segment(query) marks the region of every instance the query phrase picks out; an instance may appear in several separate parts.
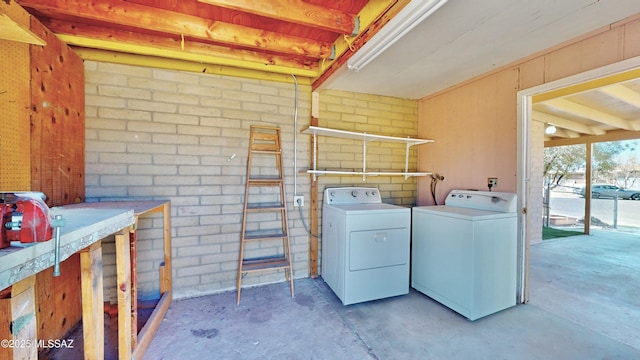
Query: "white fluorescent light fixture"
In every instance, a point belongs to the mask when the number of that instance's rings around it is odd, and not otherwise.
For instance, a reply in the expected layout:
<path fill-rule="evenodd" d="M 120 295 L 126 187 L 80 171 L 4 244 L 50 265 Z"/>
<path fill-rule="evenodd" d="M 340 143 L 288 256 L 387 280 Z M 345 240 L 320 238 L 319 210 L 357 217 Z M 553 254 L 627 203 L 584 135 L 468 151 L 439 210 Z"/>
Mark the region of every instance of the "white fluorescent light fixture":
<path fill-rule="evenodd" d="M 360 70 L 411 30 L 447 2 L 447 0 L 413 0 L 407 5 L 361 48 L 347 61 L 348 70 L 356 72 Z"/>

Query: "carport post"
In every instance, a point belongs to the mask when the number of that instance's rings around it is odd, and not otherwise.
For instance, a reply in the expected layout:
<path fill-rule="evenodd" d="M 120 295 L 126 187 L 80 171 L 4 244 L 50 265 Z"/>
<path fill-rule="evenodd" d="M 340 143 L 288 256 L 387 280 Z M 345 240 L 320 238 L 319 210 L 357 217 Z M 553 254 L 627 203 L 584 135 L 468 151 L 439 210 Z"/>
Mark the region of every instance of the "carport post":
<path fill-rule="evenodd" d="M 617 226 L 618 219 L 618 200 L 619 198 L 617 193 L 614 197 L 613 217 L 613 228 L 615 229 L 619 228 Z"/>

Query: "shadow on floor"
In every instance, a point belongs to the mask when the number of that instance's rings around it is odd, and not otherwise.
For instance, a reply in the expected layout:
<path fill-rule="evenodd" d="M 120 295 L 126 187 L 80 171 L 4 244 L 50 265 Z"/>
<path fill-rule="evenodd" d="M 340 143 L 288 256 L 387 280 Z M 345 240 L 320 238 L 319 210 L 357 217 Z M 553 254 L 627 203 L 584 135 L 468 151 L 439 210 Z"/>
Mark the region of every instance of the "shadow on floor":
<path fill-rule="evenodd" d="M 640 359 L 640 235 L 596 231 L 592 234 L 551 240 L 530 247 L 530 304 L 516 306 L 472 322 L 413 289 L 408 295 L 347 306 L 343 306 L 322 279 L 300 279 L 295 281 L 296 296 L 292 299 L 286 282 L 243 289 L 241 305 L 236 305 L 236 291 L 188 299 L 174 300 L 145 356 L 144 360 L 199 359 L 430 359 Z M 114 352 L 107 352 L 105 359 L 114 359 Z M 59 358 L 69 359 L 69 352 Z"/>
<path fill-rule="evenodd" d="M 296 297 L 292 299 L 286 283 L 243 289 L 241 305 L 235 305 L 235 292 L 174 301 L 144 359 L 432 359 L 640 359 L 640 298 L 637 285 L 640 278 L 640 238 L 632 236 L 613 241 L 607 235 L 567 238 L 531 246 L 531 301 L 472 322 L 418 292 L 412 290 L 408 295 L 344 307 L 321 279 L 300 279 L 295 281 Z"/>

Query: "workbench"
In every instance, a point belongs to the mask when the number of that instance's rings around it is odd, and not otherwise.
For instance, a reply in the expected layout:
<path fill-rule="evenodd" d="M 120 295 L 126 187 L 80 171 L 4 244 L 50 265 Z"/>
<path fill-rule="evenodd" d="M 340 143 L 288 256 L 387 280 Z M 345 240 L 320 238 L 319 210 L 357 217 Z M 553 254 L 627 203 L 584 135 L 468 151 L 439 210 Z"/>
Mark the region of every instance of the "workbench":
<path fill-rule="evenodd" d="M 129 233 L 128 239 L 121 239 L 120 243 L 116 235 L 116 259 L 118 294 L 118 347 L 119 359 L 141 359 L 149 345 L 172 301 L 171 233 L 170 224 L 170 201 L 103 201 L 66 205 L 64 209 L 101 209 L 105 210 L 124 209 L 132 209 L 134 214 L 134 220 Z M 137 239 L 136 232 L 140 217 L 153 213 L 163 213 L 163 237 L 164 255 L 163 262 L 160 266 L 159 277 L 160 298 L 148 320 L 139 332 L 137 328 L 137 283 L 136 256 Z M 126 295 L 119 290 L 126 282 L 130 285 L 131 291 Z M 128 254 L 120 254 L 121 250 L 129 248 Z M 121 314 L 130 314 L 130 316 L 125 316 Z M 126 262 L 130 266 L 125 266 Z"/>
<path fill-rule="evenodd" d="M 80 251 L 84 359 L 104 359 L 104 305 L 101 239 L 115 234 L 118 311 L 118 359 L 142 358 L 172 300 L 170 210 L 170 201 L 106 201 L 74 204 L 50 209 L 50 216 L 61 215 L 67 222 L 61 229 L 60 262 Z M 12 303 L 7 306 L 12 320 L 35 317 L 35 300 L 34 296 L 35 274 L 54 265 L 54 240 L 31 244 L 19 244 L 0 250 L 0 290 L 12 285 Z M 164 262 L 160 267 L 160 299 L 148 320 L 138 333 L 137 329 L 136 262 L 136 232 L 139 216 L 158 212 L 163 213 Z M 22 328 L 20 334 L 14 334 L 35 343 L 37 339 L 35 319 Z M 37 347 L 25 349 L 15 349 L 13 358 L 37 359 Z"/>
<path fill-rule="evenodd" d="M 100 359 L 104 357 L 104 328 L 101 239 L 113 234 L 122 242 L 129 242 L 129 229 L 134 223 L 134 211 L 130 209 L 70 209 L 59 207 L 50 210 L 52 216 L 62 215 L 66 222 L 65 226 L 60 228 L 60 261 L 64 261 L 76 252 L 80 252 L 83 331 L 85 359 Z M 12 324 L 22 325 L 6 338 L 14 340 L 18 344 L 35 344 L 37 340 L 35 288 L 35 274 L 54 265 L 55 241 L 51 241 L 28 244 L 19 244 L 0 250 L 0 290 L 12 286 L 12 298 L 3 300 Z M 15 346 L 13 350 L 13 358 L 37 359 L 38 346 Z M 130 289 L 126 287 L 118 293 L 128 293 Z M 120 270 L 127 274 L 129 266 Z"/>

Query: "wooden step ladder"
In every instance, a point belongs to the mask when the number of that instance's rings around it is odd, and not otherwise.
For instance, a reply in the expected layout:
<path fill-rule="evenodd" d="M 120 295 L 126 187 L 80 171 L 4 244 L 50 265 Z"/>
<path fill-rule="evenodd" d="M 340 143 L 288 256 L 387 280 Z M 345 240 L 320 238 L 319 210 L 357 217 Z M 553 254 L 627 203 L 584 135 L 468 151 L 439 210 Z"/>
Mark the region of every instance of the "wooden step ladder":
<path fill-rule="evenodd" d="M 240 250 L 238 266 L 237 283 L 237 305 L 240 301 L 243 276 L 248 272 L 278 269 L 284 269 L 286 280 L 289 284 L 292 297 L 294 297 L 294 289 L 288 229 L 288 223 L 284 185 L 280 131 L 279 127 L 257 126 L 250 126 L 249 150 L 245 188 Z M 276 228 L 263 228 L 265 223 L 277 223 Z M 246 246 L 250 243 L 261 242 L 255 246 Z"/>

